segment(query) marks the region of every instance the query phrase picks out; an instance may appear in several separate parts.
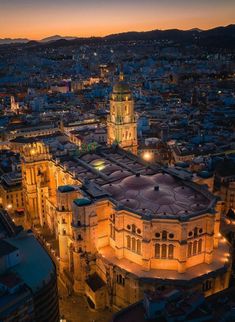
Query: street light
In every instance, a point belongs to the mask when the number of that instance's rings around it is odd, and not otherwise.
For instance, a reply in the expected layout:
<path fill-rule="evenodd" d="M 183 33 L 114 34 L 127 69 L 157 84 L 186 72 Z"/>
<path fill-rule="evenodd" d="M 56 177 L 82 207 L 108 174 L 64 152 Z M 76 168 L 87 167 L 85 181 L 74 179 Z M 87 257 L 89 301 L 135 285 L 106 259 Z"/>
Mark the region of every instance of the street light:
<path fill-rule="evenodd" d="M 153 157 L 152 153 L 151 153 L 147 151 L 142 154 L 142 158 L 146 161 L 151 161 Z"/>
<path fill-rule="evenodd" d="M 7 210 L 11 210 L 12 208 L 12 204 L 8 204 L 7 206 Z"/>

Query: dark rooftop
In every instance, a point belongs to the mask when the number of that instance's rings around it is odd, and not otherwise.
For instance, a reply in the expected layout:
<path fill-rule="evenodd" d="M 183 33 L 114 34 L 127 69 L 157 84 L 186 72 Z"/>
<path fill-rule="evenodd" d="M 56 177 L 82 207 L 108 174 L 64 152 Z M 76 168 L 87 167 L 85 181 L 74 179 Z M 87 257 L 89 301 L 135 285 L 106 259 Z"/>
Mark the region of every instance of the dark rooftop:
<path fill-rule="evenodd" d="M 95 292 L 106 285 L 104 281 L 101 279 L 97 273 L 93 273 L 95 274 L 90 275 L 86 281 L 87 285 L 90 287 L 93 292 Z"/>
<path fill-rule="evenodd" d="M 17 248 L 7 242 L 3 240 L 0 240 L 0 257 L 6 256 L 7 255 L 17 250 Z"/>

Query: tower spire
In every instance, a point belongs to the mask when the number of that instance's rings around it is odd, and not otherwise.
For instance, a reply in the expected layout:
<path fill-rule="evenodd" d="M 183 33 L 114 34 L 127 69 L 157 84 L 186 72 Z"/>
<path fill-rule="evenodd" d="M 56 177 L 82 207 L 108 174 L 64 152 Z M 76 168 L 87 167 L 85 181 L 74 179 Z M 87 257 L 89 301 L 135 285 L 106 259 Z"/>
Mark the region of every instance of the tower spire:
<path fill-rule="evenodd" d="M 123 71 L 120 71 L 119 77 L 119 81 L 123 81 L 124 79 L 124 75 Z"/>

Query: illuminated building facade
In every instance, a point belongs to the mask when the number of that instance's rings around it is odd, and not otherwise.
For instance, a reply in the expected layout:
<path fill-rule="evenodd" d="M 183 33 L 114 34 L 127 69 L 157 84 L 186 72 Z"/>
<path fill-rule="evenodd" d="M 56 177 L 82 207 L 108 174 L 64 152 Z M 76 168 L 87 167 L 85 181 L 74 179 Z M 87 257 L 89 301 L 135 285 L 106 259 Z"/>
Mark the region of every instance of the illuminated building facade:
<path fill-rule="evenodd" d="M 114 85 L 112 93 L 110 99 L 110 114 L 107 121 L 107 141 L 108 145 L 112 145 L 114 143 L 118 144 L 122 148 L 131 152 L 134 154 L 137 154 L 137 127 L 136 118 L 134 110 L 134 101 L 128 84 L 124 81 L 123 74 L 120 74 L 120 78 L 118 82 Z"/>
<path fill-rule="evenodd" d="M 24 209 L 24 202 L 22 186 L 22 178 L 20 173 L 18 172 L 10 172 L 12 173 L 7 173 L 3 175 L 2 175 L 0 183 L 0 205 L 9 212 L 11 212 L 20 211 Z"/>
<path fill-rule="evenodd" d="M 95 308 L 100 309 L 106 306 L 124 307 L 141 299 L 145 290 L 152 290 L 178 286 L 203 291 L 206 296 L 215 293 L 228 287 L 231 268 L 229 246 L 220 236 L 219 230 L 220 222 L 220 205 L 216 204 L 216 199 L 207 191 L 171 170 L 164 170 L 157 166 L 147 165 L 145 161 L 117 147 L 107 148 L 98 148 L 94 151 L 77 156 L 71 156 L 53 159 L 43 144 L 35 143 L 23 148 L 23 188 L 28 196 L 26 207 L 32 220 L 43 225 L 44 221 L 56 235 L 59 241 L 60 259 L 60 271 L 68 287 L 79 293 L 85 293 L 93 303 Z"/>

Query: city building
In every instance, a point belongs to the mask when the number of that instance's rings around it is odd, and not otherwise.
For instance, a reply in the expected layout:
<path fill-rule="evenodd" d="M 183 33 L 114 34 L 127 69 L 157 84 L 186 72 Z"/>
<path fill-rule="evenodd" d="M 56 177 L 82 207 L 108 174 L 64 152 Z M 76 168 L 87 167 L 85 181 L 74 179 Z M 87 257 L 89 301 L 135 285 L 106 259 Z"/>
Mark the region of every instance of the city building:
<path fill-rule="evenodd" d="M 51 148 L 42 137 L 36 138 L 14 139 L 11 145 L 21 154 L 22 166 L 22 185 L 26 215 L 32 225 L 48 226 L 58 239 L 60 258 L 60 272 L 64 282 L 70 290 L 85 294 L 93 307 L 97 309 L 108 307 L 123 308 L 143 298 L 145 290 L 154 291 L 158 289 L 179 287 L 199 291 L 207 296 L 228 288 L 231 271 L 230 246 L 220 235 L 220 217 L 222 203 L 205 188 L 192 182 L 192 175 L 176 168 L 164 168 L 150 163 L 137 155 L 137 141 L 136 122 L 131 91 L 121 75 L 119 82 L 115 84 L 111 95 L 107 137 L 108 147 L 95 146 L 90 150 L 77 153 L 73 149 L 61 154 Z"/>
<path fill-rule="evenodd" d="M 217 166 L 215 171 L 214 180 L 213 191 L 220 196 L 224 204 L 223 210 L 224 214 L 228 214 L 229 210 L 235 211 L 235 160 L 232 158 L 224 158 L 226 159 L 220 161 Z"/>
<path fill-rule="evenodd" d="M 68 287 L 79 293 L 85 293 L 95 308 L 114 307 L 122 308 L 143 298 L 144 291 L 159 289 L 169 286 L 173 288 L 177 286 L 201 291 L 207 296 L 227 288 L 229 283 L 231 266 L 229 245 L 219 235 L 221 204 L 208 191 L 192 182 L 190 176 L 185 176 L 179 171 L 172 169 L 167 170 L 150 164 L 129 152 L 117 147 L 98 147 L 93 151 L 83 153 L 79 156 L 65 156 L 53 159 L 44 143 L 27 143 L 23 149 L 22 158 L 23 188 L 26 196 L 26 211 L 32 223 L 43 225 L 47 224 L 59 239 L 60 263 L 60 271 Z"/>
<path fill-rule="evenodd" d="M 59 321 L 59 308 L 58 303 L 57 280 L 56 268 L 52 260 L 42 246 L 34 236 L 31 231 L 24 231 L 22 227 L 14 224 L 7 212 L 0 210 L 0 320 L 10 322 L 16 321 L 23 322 L 29 321 L 42 322 L 54 322 Z"/>
<path fill-rule="evenodd" d="M 143 301 L 140 301 L 120 311 L 113 316 L 112 322 L 127 322 L 132 321 L 139 322 L 152 321 L 167 322 L 188 321 L 186 322 L 205 321 L 212 322 L 213 318 L 212 311 L 205 299 L 199 292 L 183 292 L 178 289 L 173 290 L 169 290 L 153 292 L 145 292 Z"/>

